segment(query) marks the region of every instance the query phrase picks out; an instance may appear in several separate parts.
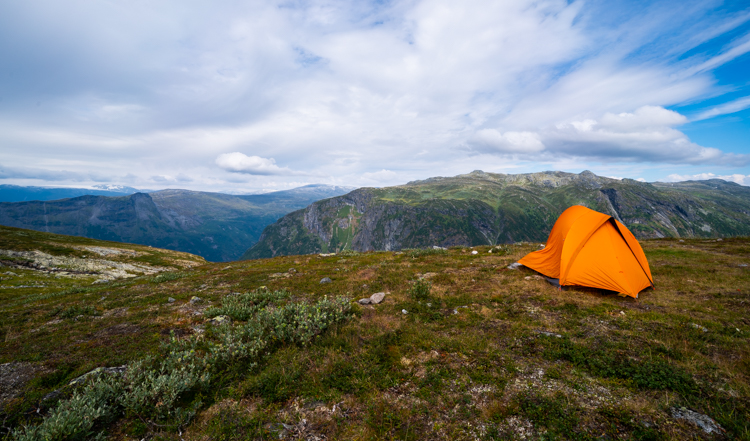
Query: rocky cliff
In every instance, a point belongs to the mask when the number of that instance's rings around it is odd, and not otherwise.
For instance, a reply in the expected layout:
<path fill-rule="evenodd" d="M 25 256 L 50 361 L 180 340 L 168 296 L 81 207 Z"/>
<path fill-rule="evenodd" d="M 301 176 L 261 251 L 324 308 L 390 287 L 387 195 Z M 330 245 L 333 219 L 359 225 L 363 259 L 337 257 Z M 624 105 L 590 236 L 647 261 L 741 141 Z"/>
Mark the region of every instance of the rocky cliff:
<path fill-rule="evenodd" d="M 258 242 L 242 256 L 247 259 L 316 252 L 385 250 L 434 246 L 497 244 L 524 241 L 545 241 L 556 219 L 569 206 L 582 205 L 613 216 L 625 224 L 640 238 L 677 237 L 709 237 L 750 235 L 750 188 L 719 180 L 676 183 L 645 183 L 627 179 L 619 180 L 598 176 L 588 171 L 578 174 L 555 172 L 508 175 L 476 171 L 469 174 L 452 177 L 438 177 L 394 187 L 358 189 L 346 195 L 317 202 L 304 209 L 289 214 L 265 229 Z"/>
<path fill-rule="evenodd" d="M 237 260 L 248 247 L 256 242 L 264 227 L 290 212 L 304 207 L 317 200 L 346 193 L 350 188 L 314 185 L 296 189 L 260 195 L 247 195 L 243 196 L 183 190 L 165 190 L 147 194 L 141 193 L 121 197 L 87 196 L 51 201 L 0 203 L 0 225 L 31 229 L 53 233 L 140 244 L 197 254 L 211 261 Z"/>

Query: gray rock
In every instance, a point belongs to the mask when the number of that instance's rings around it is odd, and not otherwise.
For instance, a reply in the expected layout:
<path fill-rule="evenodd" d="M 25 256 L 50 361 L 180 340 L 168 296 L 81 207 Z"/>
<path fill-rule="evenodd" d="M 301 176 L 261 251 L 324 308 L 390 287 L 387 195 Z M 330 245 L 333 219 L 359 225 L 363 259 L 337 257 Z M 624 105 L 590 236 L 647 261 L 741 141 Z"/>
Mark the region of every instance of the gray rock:
<path fill-rule="evenodd" d="M 330 283 L 333 281 L 328 277 L 323 277 L 325 278 L 321 279 L 320 284 Z"/>
<path fill-rule="evenodd" d="M 479 254 L 478 253 L 478 251 L 475 250 L 470 253 L 473 255 Z"/>
<path fill-rule="evenodd" d="M 371 295 L 369 299 L 372 304 L 377 304 L 381 303 L 384 299 L 385 297 L 385 293 L 383 292 L 379 292 Z"/>
<path fill-rule="evenodd" d="M 61 395 L 61 391 L 58 389 L 47 394 L 43 397 L 41 401 L 45 402 L 46 401 L 53 400 L 57 398 Z"/>
<path fill-rule="evenodd" d="M 517 262 L 510 264 L 507 268 L 511 270 L 516 270 L 523 266 L 523 265 Z"/>
<path fill-rule="evenodd" d="M 558 334 L 552 332 L 540 330 L 534 330 L 534 332 L 539 334 L 551 337 L 562 338 L 562 336 Z"/>
<path fill-rule="evenodd" d="M 710 434 L 715 433 L 720 434 L 726 431 L 718 424 L 718 423 L 708 416 L 691 410 L 684 407 L 677 408 L 676 406 L 671 409 L 672 416 L 676 419 L 684 419 L 700 427 L 705 433 Z"/>
<path fill-rule="evenodd" d="M 116 367 L 99 367 L 74 379 L 70 381 L 69 385 L 75 385 L 80 384 L 86 381 L 90 377 L 95 375 L 99 375 L 105 373 L 119 374 L 123 374 L 127 368 L 127 365 L 124 365 Z"/>
<path fill-rule="evenodd" d="M 403 308 L 401 312 L 403 312 L 401 313 L 405 315 L 408 314 L 408 311 L 404 309 Z"/>
<path fill-rule="evenodd" d="M 224 324 L 231 323 L 231 319 L 229 316 L 225 315 L 220 315 L 215 317 L 208 321 L 214 325 L 220 325 Z"/>
<path fill-rule="evenodd" d="M 438 246 L 433 246 L 432 248 L 436 250 L 447 250 L 447 248 Z"/>
<path fill-rule="evenodd" d="M 169 302 L 167 303 L 173 303 L 177 300 L 173 299 L 175 298 L 169 297 L 167 301 Z"/>
<path fill-rule="evenodd" d="M 371 303 L 371 299 L 369 298 L 363 298 L 359 300 L 358 299 L 358 303 L 362 305 L 367 305 Z"/>
<path fill-rule="evenodd" d="M 203 301 L 202 300 L 201 298 L 196 296 L 192 296 L 191 300 L 190 298 L 190 303 L 193 304 L 199 303 Z"/>
<path fill-rule="evenodd" d="M 691 326 L 697 329 L 699 329 L 703 332 L 705 333 L 708 332 L 708 329 L 698 324 L 694 323 L 690 323 Z"/>

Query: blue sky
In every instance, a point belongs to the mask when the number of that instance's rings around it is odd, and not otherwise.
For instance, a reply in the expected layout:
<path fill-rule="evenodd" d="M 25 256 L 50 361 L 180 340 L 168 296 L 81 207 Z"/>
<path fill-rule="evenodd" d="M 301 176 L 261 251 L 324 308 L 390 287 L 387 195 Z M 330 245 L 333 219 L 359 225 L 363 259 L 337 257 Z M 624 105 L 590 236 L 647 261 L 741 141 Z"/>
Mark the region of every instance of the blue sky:
<path fill-rule="evenodd" d="M 236 192 L 266 191 L 313 183 L 359 186 L 395 185 L 432 176 L 450 176 L 478 169 L 490 172 L 515 173 L 555 170 L 578 172 L 587 169 L 604 176 L 669 181 L 718 177 L 750 186 L 750 10 L 746 2 L 696 1 L 439 1 L 160 1 L 27 0 L 0 4 L 0 183 L 49 186 L 84 186 L 118 184 L 150 189 L 173 188 Z"/>

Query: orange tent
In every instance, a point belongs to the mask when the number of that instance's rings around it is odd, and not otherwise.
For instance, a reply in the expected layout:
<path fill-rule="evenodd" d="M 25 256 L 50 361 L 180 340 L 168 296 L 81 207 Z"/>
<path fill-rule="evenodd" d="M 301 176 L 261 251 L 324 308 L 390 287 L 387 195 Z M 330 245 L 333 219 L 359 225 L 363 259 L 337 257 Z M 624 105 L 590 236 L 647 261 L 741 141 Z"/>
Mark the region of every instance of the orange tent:
<path fill-rule="evenodd" d="M 544 249 L 530 253 L 518 262 L 551 278 L 558 279 L 561 286 L 575 285 L 610 290 L 636 298 L 639 292 L 648 287 L 653 287 L 653 280 L 646 257 L 636 238 L 624 225 L 612 217 L 581 206 L 572 206 L 563 212 L 555 223 Z"/>

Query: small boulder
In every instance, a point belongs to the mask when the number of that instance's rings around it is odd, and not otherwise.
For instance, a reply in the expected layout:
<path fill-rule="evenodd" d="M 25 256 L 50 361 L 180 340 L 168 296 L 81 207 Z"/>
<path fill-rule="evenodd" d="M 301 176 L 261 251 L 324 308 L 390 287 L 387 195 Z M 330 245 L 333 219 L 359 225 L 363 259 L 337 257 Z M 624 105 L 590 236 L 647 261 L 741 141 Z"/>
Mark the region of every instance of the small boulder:
<path fill-rule="evenodd" d="M 117 374 L 122 375 L 126 370 L 128 365 L 121 365 L 123 366 L 111 367 L 99 367 L 92 370 L 70 381 L 68 385 L 76 385 L 84 383 L 89 377 L 105 373 Z"/>
<path fill-rule="evenodd" d="M 173 303 L 177 300 L 173 299 L 175 298 L 169 297 L 167 301 L 169 302 L 167 303 Z"/>
<path fill-rule="evenodd" d="M 516 270 L 523 266 L 523 265 L 517 262 L 511 264 L 506 268 L 512 270 Z"/>
<path fill-rule="evenodd" d="M 202 302 L 202 300 L 201 298 L 196 296 L 192 296 L 190 300 L 191 305 L 192 304 L 196 304 Z"/>
<path fill-rule="evenodd" d="M 328 277 L 324 277 L 324 278 L 320 280 L 320 284 L 330 283 L 333 281 Z"/>
<path fill-rule="evenodd" d="M 408 311 L 404 309 L 403 308 L 401 312 L 403 312 L 401 313 L 405 315 L 408 314 Z"/>
<path fill-rule="evenodd" d="M 696 425 L 708 434 L 717 433 L 715 434 L 720 434 L 724 432 L 724 430 L 718 423 L 708 416 L 691 410 L 684 407 L 677 408 L 676 406 L 671 409 L 672 416 L 676 419 L 684 419 Z"/>
<path fill-rule="evenodd" d="M 358 299 L 358 303 L 362 305 L 367 305 L 371 303 L 371 299 L 369 298 L 363 298 L 359 300 Z"/>
<path fill-rule="evenodd" d="M 690 325 L 694 328 L 698 329 L 705 333 L 708 332 L 708 329 L 703 326 L 700 325 L 695 323 L 690 323 Z"/>
<path fill-rule="evenodd" d="M 384 299 L 385 297 L 385 293 L 383 292 L 379 292 L 371 295 L 369 299 L 372 304 L 377 304 L 381 303 Z"/>
<path fill-rule="evenodd" d="M 473 255 L 479 254 L 478 253 L 478 251 L 474 250 L 470 253 Z"/>

